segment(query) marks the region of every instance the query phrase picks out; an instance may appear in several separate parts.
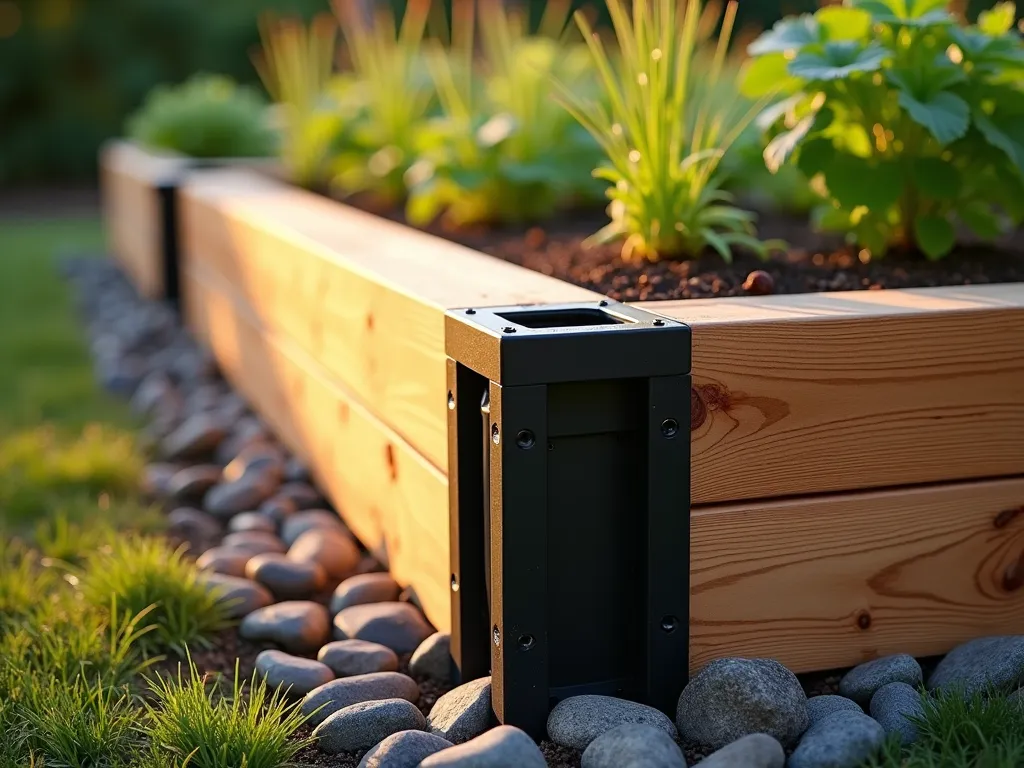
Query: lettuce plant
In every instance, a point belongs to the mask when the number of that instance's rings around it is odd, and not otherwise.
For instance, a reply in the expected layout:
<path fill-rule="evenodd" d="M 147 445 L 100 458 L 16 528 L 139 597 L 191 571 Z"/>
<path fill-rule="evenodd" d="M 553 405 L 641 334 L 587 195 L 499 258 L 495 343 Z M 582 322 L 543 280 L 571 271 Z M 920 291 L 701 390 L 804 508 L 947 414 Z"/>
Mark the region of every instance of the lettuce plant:
<path fill-rule="evenodd" d="M 128 134 L 138 142 L 152 148 L 169 150 L 197 158 L 257 157 L 270 155 L 276 150 L 276 137 L 267 118 L 267 104 L 253 88 L 237 85 L 231 78 L 209 75 L 197 75 L 180 85 L 158 87 L 152 91 L 139 111 L 128 120 Z"/>
<path fill-rule="evenodd" d="M 430 0 L 409 0 L 400 26 L 391 11 L 381 10 L 369 24 L 357 5 L 349 0 L 336 0 L 335 9 L 342 28 L 348 67 L 331 89 L 343 118 L 343 128 L 332 148 L 332 183 L 343 194 L 368 193 L 385 205 L 401 204 L 405 197 L 404 174 L 415 159 L 418 132 L 434 103 L 433 86 L 425 68 L 422 51 L 431 4 Z"/>
<path fill-rule="evenodd" d="M 1024 89 L 1024 50 L 1014 25 L 1015 7 L 1005 2 L 981 16 L 977 25 L 962 28 L 945 9 L 945 0 L 847 0 L 842 7 L 825 7 L 814 14 L 783 20 L 750 45 L 751 61 L 743 87 L 751 96 L 780 91 L 787 97 L 761 115 L 774 135 L 763 156 L 770 171 L 794 162 L 815 184 L 827 201 L 816 217 L 821 227 L 843 231 L 863 247 L 879 255 L 894 246 L 920 251 L 935 259 L 953 249 L 959 224 L 983 238 L 995 238 L 1006 218 L 1018 223 L 1024 213 Z"/>
<path fill-rule="evenodd" d="M 279 126 L 282 134 L 281 157 L 294 183 L 308 187 L 322 183 L 330 148 L 340 129 L 340 117 L 326 95 L 333 72 L 337 33 L 336 23 L 328 13 L 315 17 L 308 26 L 299 19 L 263 16 L 260 26 L 262 47 L 253 57 L 254 64 L 266 89 L 277 105 Z"/>
<path fill-rule="evenodd" d="M 575 16 L 586 40 L 605 95 L 605 103 L 582 96 L 564 83 L 560 89 L 565 106 L 599 143 L 608 162 L 593 173 L 608 183 L 610 223 L 590 239 L 592 243 L 624 240 L 623 257 L 696 256 L 710 246 L 728 261 L 735 245 L 765 255 L 767 246 L 754 238 L 754 215 L 733 206 L 731 195 L 723 189 L 722 157 L 768 98 L 759 101 L 750 109 L 740 99 L 722 98 L 721 82 L 729 76 L 726 55 L 737 6 L 728 3 L 717 42 L 709 54 L 702 45 L 701 2 L 690 0 L 680 16 L 678 0 L 635 0 L 631 16 L 621 0 L 607 0 L 617 40 L 617 58 L 610 55 L 581 12 Z"/>
<path fill-rule="evenodd" d="M 410 191 L 406 217 L 414 224 L 425 224 L 443 214 L 446 222 L 458 226 L 479 223 L 521 223 L 546 219 L 582 198 L 596 196 L 588 170 L 598 158 L 596 143 L 553 98 L 552 78 L 557 78 L 575 90 L 593 90 L 593 79 L 584 45 L 559 39 L 568 18 L 568 2 L 551 2 L 538 34 L 527 34 L 525 15 L 505 10 L 500 2 L 481 3 L 481 20 L 475 26 L 472 2 L 455 3 L 452 46 L 431 45 L 426 61 L 440 101 L 441 114 L 424 125 L 418 140 L 419 159 L 406 176 Z M 479 60 L 474 59 L 473 37 L 478 27 L 483 52 Z"/>

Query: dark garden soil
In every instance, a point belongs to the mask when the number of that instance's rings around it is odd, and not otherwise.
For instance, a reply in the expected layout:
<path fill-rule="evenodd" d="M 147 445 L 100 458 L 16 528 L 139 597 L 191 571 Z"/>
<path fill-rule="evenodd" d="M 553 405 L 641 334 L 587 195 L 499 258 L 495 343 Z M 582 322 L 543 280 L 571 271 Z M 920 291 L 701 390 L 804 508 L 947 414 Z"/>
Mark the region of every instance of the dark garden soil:
<path fill-rule="evenodd" d="M 485 253 L 605 295 L 618 301 L 644 301 L 893 288 L 910 288 L 1024 282 L 1024 229 L 1007 236 L 995 246 L 964 243 L 943 259 L 933 261 L 918 253 L 892 251 L 883 258 L 871 256 L 843 243 L 842 237 L 812 232 L 805 217 L 765 212 L 758 214 L 758 236 L 764 240 L 782 240 L 790 249 L 763 260 L 750 252 L 736 254 L 731 265 L 714 253 L 694 260 L 624 261 L 619 243 L 586 248 L 584 241 L 608 222 L 602 213 L 569 214 L 542 226 L 457 229 L 434 224 L 427 231 Z M 400 212 L 385 213 L 368 205 L 365 210 L 405 223 Z M 360 200 L 347 200 L 349 204 L 364 208 Z"/>
<path fill-rule="evenodd" d="M 921 255 L 893 252 L 882 258 L 861 257 L 856 249 L 844 245 L 840 239 L 811 233 L 804 221 L 780 216 L 762 216 L 758 234 L 764 239 L 783 239 L 791 248 L 764 261 L 750 253 L 738 253 L 730 265 L 714 254 L 693 261 L 663 260 L 656 262 L 622 260 L 618 244 L 585 248 L 582 241 L 603 223 L 599 220 L 566 220 L 545 228 L 444 233 L 449 238 L 489 254 L 622 301 L 642 301 L 868 289 L 948 286 L 1024 281 L 1024 233 L 1018 233 L 999 248 L 962 246 L 941 260 L 931 261 Z M 749 275 L 757 270 L 766 273 L 747 283 Z"/>

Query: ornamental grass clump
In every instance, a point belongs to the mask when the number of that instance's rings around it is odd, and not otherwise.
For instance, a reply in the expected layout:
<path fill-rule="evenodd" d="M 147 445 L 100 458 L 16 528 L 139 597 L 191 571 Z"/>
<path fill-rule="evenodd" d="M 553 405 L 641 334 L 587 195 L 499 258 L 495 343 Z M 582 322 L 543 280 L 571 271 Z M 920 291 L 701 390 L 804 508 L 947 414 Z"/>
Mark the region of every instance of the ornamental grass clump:
<path fill-rule="evenodd" d="M 325 165 L 330 156 L 330 148 L 340 129 L 340 117 L 335 106 L 326 95 L 333 74 L 338 25 L 330 14 L 320 14 L 307 25 L 302 20 L 264 15 L 260 20 L 261 49 L 253 54 L 254 65 L 277 110 L 276 120 L 281 134 L 280 157 L 294 183 L 308 188 L 324 182 Z"/>
<path fill-rule="evenodd" d="M 208 646 L 214 634 L 230 625 L 227 608 L 217 592 L 208 588 L 195 566 L 184 557 L 184 548 L 172 549 L 160 539 L 133 536 L 125 536 L 100 549 L 87 560 L 79 578 L 86 602 L 102 608 L 115 599 L 119 617 L 138 615 L 145 612 L 145 626 L 153 628 L 138 640 L 139 648 L 148 655 L 172 650 L 180 654 L 190 645 Z"/>
<path fill-rule="evenodd" d="M 128 122 L 128 134 L 137 141 L 153 149 L 169 150 L 196 158 L 261 157 L 271 155 L 276 150 L 277 138 L 267 119 L 267 105 L 254 89 L 239 85 L 226 76 L 196 75 L 181 85 L 157 87 L 150 93 L 142 107 Z"/>
<path fill-rule="evenodd" d="M 846 0 L 843 6 L 824 7 L 814 14 L 780 21 L 748 48 L 753 58 L 745 77 L 744 92 L 754 96 L 781 89 L 787 97 L 761 116 L 773 133 L 763 157 L 770 171 L 794 162 L 819 188 L 827 200 L 815 217 L 821 227 L 846 233 L 849 238 L 876 255 L 894 246 L 938 258 L 953 250 L 960 226 L 985 239 L 994 239 L 1008 226 L 1024 221 L 1024 53 L 1012 3 L 1002 3 L 980 16 L 978 24 L 963 28 L 945 9 L 945 0 Z"/>
<path fill-rule="evenodd" d="M 723 189 L 722 157 L 770 97 L 751 106 L 738 99 L 721 98 L 721 82 L 730 76 L 725 60 L 738 5 L 727 5 L 717 42 L 707 52 L 700 33 L 702 10 L 700 0 L 689 0 L 681 11 L 678 0 L 636 0 L 630 14 L 621 0 L 609 0 L 608 6 L 615 32 L 617 55 L 610 55 L 582 12 L 575 15 L 586 41 L 603 90 L 604 101 L 583 98 L 563 83 L 558 87 L 568 111 L 598 140 L 608 162 L 593 173 L 611 184 L 608 190 L 610 223 L 591 238 L 590 243 L 623 240 L 623 257 L 698 256 L 709 247 L 729 261 L 735 245 L 765 255 L 769 246 L 755 239 L 754 215 L 733 206 L 731 195 Z"/>
<path fill-rule="evenodd" d="M 478 15 L 471 1 L 455 3 L 451 47 L 444 48 L 438 40 L 428 47 L 426 61 L 438 95 L 441 114 L 425 124 L 418 138 L 419 159 L 406 176 L 410 188 L 406 216 L 412 224 L 424 225 L 442 214 L 447 223 L 457 226 L 481 223 L 524 223 L 547 219 L 566 207 L 599 194 L 589 173 L 600 157 L 596 142 L 553 98 L 552 79 L 558 79 L 576 93 L 594 93 L 595 81 L 583 43 L 566 39 L 569 2 L 549 2 L 537 34 L 528 33 L 526 14 L 507 10 L 499 1 L 480 2 Z M 478 32 L 481 43 L 478 56 L 473 44 Z"/>
<path fill-rule="evenodd" d="M 406 195 L 404 174 L 415 159 L 415 144 L 419 130 L 435 102 L 433 87 L 424 65 L 422 50 L 431 4 L 430 0 L 410 0 L 399 26 L 390 10 L 379 10 L 371 21 L 365 19 L 357 3 L 339 0 L 334 5 L 344 40 L 347 67 L 333 85 L 332 94 L 343 117 L 341 130 L 332 147 L 331 184 L 342 194 L 366 193 L 385 206 L 401 204 Z"/>
<path fill-rule="evenodd" d="M 166 768 L 238 768 L 277 768 L 289 764 L 298 753 L 315 741 L 310 737 L 295 737 L 295 732 L 306 720 L 298 709 L 299 703 L 288 703 L 282 691 L 269 692 L 265 682 L 254 674 L 250 684 L 243 686 L 236 661 L 233 687 L 227 691 L 219 691 L 200 674 L 189 656 L 185 673 L 179 663 L 177 678 L 160 678 L 150 681 L 151 701 L 146 702 L 147 712 L 145 726 L 150 742 L 151 761 L 146 764 Z"/>

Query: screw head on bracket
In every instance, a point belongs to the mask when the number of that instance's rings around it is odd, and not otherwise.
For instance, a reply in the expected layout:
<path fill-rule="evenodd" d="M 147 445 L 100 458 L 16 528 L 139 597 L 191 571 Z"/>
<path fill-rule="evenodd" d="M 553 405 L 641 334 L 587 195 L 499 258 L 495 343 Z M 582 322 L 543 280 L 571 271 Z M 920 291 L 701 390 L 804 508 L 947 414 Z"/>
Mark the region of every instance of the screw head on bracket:
<path fill-rule="evenodd" d="M 529 634 L 523 634 L 518 639 L 518 644 L 521 649 L 527 651 L 533 648 L 535 643 L 535 639 L 533 635 Z"/>
<path fill-rule="evenodd" d="M 492 638 L 495 646 L 500 646 L 501 633 L 497 625 L 494 625 L 492 631 Z"/>
<path fill-rule="evenodd" d="M 677 435 L 679 431 L 679 424 L 677 420 L 673 418 L 669 418 L 664 420 L 661 424 L 661 431 L 664 437 L 671 439 Z"/>
<path fill-rule="evenodd" d="M 661 627 L 663 631 L 670 634 L 676 630 L 678 626 L 678 619 L 672 615 L 665 615 L 661 621 Z"/>
<path fill-rule="evenodd" d="M 497 424 L 493 423 L 491 427 L 491 436 L 492 442 L 496 445 L 500 443 L 500 432 Z"/>
<path fill-rule="evenodd" d="M 512 334 L 516 333 L 516 328 L 512 326 L 506 326 L 502 328 L 504 334 Z"/>
<path fill-rule="evenodd" d="M 656 319 L 652 322 L 654 326 L 663 326 L 665 325 L 665 321 L 661 319 Z"/>
<path fill-rule="evenodd" d="M 454 410 L 456 406 L 455 398 L 453 393 L 449 390 L 447 397 L 447 406 L 449 410 Z"/>
<path fill-rule="evenodd" d="M 470 308 L 466 310 L 466 314 L 469 315 L 475 315 L 477 310 Z"/>
<path fill-rule="evenodd" d="M 517 446 L 522 449 L 526 450 L 530 449 L 535 445 L 536 439 L 534 434 L 531 430 L 523 429 L 518 432 L 517 437 Z"/>

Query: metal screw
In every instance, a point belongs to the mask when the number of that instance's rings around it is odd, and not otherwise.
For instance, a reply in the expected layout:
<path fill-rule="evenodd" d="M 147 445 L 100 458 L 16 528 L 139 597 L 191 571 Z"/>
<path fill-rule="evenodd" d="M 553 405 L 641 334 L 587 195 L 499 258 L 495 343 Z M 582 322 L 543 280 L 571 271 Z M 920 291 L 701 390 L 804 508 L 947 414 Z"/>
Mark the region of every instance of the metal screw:
<path fill-rule="evenodd" d="M 466 310 L 466 314 L 469 315 L 474 315 L 476 314 L 476 310 L 471 308 Z"/>
<path fill-rule="evenodd" d="M 517 446 L 525 450 L 533 447 L 535 443 L 535 437 L 533 432 L 527 429 L 523 429 L 518 432 L 517 437 Z"/>
<path fill-rule="evenodd" d="M 602 300 L 599 302 L 599 306 L 604 307 L 608 306 L 609 302 L 606 300 Z"/>
<path fill-rule="evenodd" d="M 456 406 L 455 398 L 453 393 L 449 391 L 447 399 L 447 405 L 449 410 L 454 410 Z"/>
<path fill-rule="evenodd" d="M 678 626 L 678 620 L 675 616 L 667 615 L 662 618 L 661 627 L 665 633 L 671 633 L 675 631 Z"/>
<path fill-rule="evenodd" d="M 451 580 L 451 589 L 454 593 L 459 591 L 459 584 L 456 575 L 452 573 Z"/>
<path fill-rule="evenodd" d="M 656 319 L 652 322 L 654 326 L 663 326 L 665 325 L 665 321 L 661 319 Z"/>
<path fill-rule="evenodd" d="M 500 646 L 500 640 L 501 636 L 500 631 L 497 625 L 494 625 L 492 632 L 492 636 L 495 646 Z"/>
<path fill-rule="evenodd" d="M 661 424 L 661 431 L 664 437 L 669 438 L 675 437 L 679 431 L 679 422 L 672 418 L 664 420 Z"/>
<path fill-rule="evenodd" d="M 506 326 L 502 329 L 504 333 L 509 334 L 516 333 L 516 328 L 515 328 L 511 326 Z"/>
<path fill-rule="evenodd" d="M 523 650 L 529 650 L 533 647 L 535 643 L 535 639 L 532 635 L 528 634 L 523 634 L 518 639 L 518 643 L 519 647 Z"/>
<path fill-rule="evenodd" d="M 500 434 L 498 426 L 496 423 L 493 423 L 491 429 L 491 438 L 493 443 L 497 445 L 500 441 Z"/>

